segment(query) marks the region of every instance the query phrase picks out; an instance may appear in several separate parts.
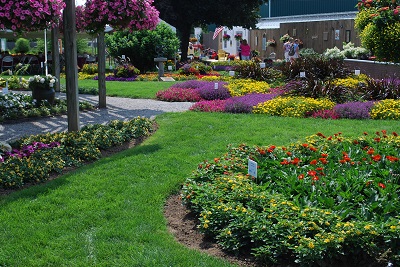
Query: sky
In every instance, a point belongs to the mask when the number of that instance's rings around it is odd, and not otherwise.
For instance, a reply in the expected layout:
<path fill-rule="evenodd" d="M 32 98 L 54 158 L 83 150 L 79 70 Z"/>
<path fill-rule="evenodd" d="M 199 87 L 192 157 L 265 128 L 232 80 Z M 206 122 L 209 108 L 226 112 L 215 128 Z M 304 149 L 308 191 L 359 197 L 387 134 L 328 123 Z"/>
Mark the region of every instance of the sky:
<path fill-rule="evenodd" d="M 85 0 L 75 0 L 75 4 L 76 6 L 81 5 L 82 5 L 87 1 Z"/>

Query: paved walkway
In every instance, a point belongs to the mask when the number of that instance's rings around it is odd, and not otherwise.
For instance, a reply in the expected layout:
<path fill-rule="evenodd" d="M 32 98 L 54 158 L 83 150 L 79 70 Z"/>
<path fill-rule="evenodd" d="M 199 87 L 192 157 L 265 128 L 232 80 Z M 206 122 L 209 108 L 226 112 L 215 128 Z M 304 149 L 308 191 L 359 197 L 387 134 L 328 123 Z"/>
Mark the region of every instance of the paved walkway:
<path fill-rule="evenodd" d="M 80 112 L 80 123 L 81 127 L 88 124 L 104 124 L 112 120 L 128 120 L 138 116 L 152 118 L 159 114 L 166 112 L 180 112 L 187 111 L 193 103 L 188 102 L 167 102 L 148 99 L 134 99 L 114 97 L 106 97 L 107 108 L 90 111 Z M 41 118 L 13 123 L 4 122 L 0 126 L 0 141 L 11 141 L 27 135 L 33 135 L 50 132 L 52 133 L 66 131 L 68 127 L 67 115 L 53 117 Z M 80 101 L 84 100 L 96 105 L 98 102 L 99 97 L 90 95 L 79 95 Z M 65 98 L 65 94 L 59 92 L 55 97 Z"/>

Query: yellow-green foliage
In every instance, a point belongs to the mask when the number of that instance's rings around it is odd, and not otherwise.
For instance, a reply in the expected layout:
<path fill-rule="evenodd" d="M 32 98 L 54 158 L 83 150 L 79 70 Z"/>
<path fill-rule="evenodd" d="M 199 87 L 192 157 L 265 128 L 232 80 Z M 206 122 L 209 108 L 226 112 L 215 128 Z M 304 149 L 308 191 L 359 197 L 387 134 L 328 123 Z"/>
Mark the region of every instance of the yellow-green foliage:
<path fill-rule="evenodd" d="M 256 81 L 249 79 L 239 79 L 235 80 L 229 81 L 228 88 L 229 91 L 232 96 L 241 96 L 252 93 L 267 93 L 270 91 L 270 87 L 268 83 L 263 81 Z"/>
<path fill-rule="evenodd" d="M 98 72 L 98 64 L 96 63 L 91 63 L 87 64 L 84 64 L 81 71 L 86 74 L 97 74 Z"/>
<path fill-rule="evenodd" d="M 308 112 L 320 110 L 328 110 L 332 109 L 335 105 L 335 103 L 327 99 L 316 99 L 305 97 L 278 97 L 276 98 L 265 102 L 258 105 L 253 109 L 253 113 L 260 114 L 265 114 L 273 116 L 296 117 L 305 117 Z"/>
<path fill-rule="evenodd" d="M 366 82 L 368 76 L 364 74 L 360 74 L 362 75 L 355 75 L 345 78 L 340 78 L 333 80 L 332 84 L 336 86 L 342 86 L 348 88 L 357 88 L 360 82 Z"/>
<path fill-rule="evenodd" d="M 400 100 L 386 99 L 388 100 L 384 100 L 380 101 L 373 106 L 370 112 L 371 118 L 374 119 L 386 119 L 399 120 L 400 118 Z"/>
<path fill-rule="evenodd" d="M 81 80 L 89 80 L 87 79 L 91 80 L 96 76 L 98 75 L 96 74 L 90 74 L 79 72 L 78 75 L 78 79 Z"/>

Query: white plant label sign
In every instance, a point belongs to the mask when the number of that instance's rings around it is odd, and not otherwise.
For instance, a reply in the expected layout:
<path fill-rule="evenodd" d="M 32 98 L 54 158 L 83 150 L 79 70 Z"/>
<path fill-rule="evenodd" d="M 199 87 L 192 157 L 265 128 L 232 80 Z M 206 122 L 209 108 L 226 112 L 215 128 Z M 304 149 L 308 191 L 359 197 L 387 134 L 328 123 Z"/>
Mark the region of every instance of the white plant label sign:
<path fill-rule="evenodd" d="M 248 174 L 256 178 L 257 178 L 257 162 L 250 159 L 248 161 Z"/>

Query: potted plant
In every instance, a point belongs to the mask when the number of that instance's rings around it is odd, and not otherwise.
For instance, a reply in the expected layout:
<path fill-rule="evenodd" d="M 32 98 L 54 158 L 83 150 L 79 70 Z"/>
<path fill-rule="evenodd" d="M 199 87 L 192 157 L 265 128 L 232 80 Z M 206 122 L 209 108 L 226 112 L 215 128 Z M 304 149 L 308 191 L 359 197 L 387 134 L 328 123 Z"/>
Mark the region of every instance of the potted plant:
<path fill-rule="evenodd" d="M 231 36 L 227 34 L 224 34 L 223 36 L 223 40 L 226 41 L 230 40 Z"/>
<path fill-rule="evenodd" d="M 273 39 L 269 39 L 266 44 L 266 46 L 270 46 L 275 47 L 276 45 L 276 41 Z"/>
<path fill-rule="evenodd" d="M 283 35 L 280 39 L 280 42 L 285 43 L 290 39 L 290 38 L 289 34 L 287 34 Z"/>
<path fill-rule="evenodd" d="M 238 41 L 242 40 L 242 34 L 238 33 L 234 35 L 234 38 Z"/>
<path fill-rule="evenodd" d="M 44 76 L 36 75 L 34 76 L 29 78 L 28 83 L 29 81 L 29 89 L 32 90 L 32 96 L 34 100 L 35 98 L 39 104 L 42 100 L 46 100 L 51 104 L 55 103 L 54 102 L 55 96 L 54 84 L 56 83 L 57 79 L 56 77 L 49 74 Z"/>

